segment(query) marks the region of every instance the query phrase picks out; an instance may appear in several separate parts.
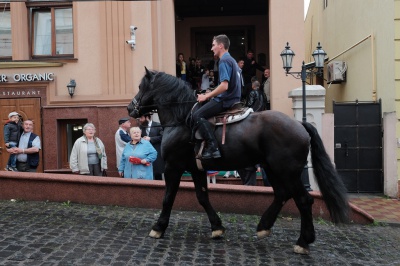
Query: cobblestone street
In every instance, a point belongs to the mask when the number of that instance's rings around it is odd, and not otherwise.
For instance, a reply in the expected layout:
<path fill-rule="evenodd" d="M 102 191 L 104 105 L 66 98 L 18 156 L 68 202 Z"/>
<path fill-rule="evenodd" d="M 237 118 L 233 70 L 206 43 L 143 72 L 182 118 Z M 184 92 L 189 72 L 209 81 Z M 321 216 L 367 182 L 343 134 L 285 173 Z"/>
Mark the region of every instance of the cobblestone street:
<path fill-rule="evenodd" d="M 369 226 L 355 225 L 334 226 L 323 220 L 315 220 L 317 240 L 311 246 L 311 254 L 307 256 L 294 254 L 292 248 L 299 235 L 300 219 L 281 218 L 276 222 L 271 237 L 259 241 L 255 235 L 259 217 L 253 216 L 221 213 L 222 220 L 227 230 L 224 238 L 217 240 L 210 239 L 211 233 L 209 223 L 205 213 L 174 211 L 171 216 L 170 224 L 163 239 L 155 240 L 147 236 L 161 210 L 156 210 L 106 206 L 93 206 L 71 203 L 0 201 L 0 265 L 342 265 L 400 265 L 400 227 L 395 227 L 380 225 Z"/>

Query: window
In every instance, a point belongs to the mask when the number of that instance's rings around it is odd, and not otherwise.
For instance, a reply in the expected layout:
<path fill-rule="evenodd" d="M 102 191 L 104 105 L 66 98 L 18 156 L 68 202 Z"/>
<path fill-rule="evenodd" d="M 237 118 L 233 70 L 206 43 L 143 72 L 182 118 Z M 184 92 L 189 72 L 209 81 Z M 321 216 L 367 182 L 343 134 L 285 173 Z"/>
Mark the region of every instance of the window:
<path fill-rule="evenodd" d="M 30 7 L 31 17 L 31 27 L 32 49 L 32 57 L 73 57 L 73 29 L 72 6 L 65 6 L 61 4 L 54 6 L 49 6 L 46 2 L 43 6 L 39 6 Z"/>
<path fill-rule="evenodd" d="M 0 54 L 0 58 L 3 59 L 11 58 L 12 54 L 12 48 L 11 29 L 11 16 L 10 11 L 11 10 L 7 9 L 6 5 L 2 5 L 0 4 Z"/>

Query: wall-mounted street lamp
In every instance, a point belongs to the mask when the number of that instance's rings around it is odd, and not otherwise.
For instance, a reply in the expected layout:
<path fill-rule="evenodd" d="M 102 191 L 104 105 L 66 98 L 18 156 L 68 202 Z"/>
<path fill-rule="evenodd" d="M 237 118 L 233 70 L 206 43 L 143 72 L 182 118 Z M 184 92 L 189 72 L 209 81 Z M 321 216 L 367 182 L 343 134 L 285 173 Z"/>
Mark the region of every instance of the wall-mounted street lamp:
<path fill-rule="evenodd" d="M 68 91 L 72 99 L 72 95 L 73 96 L 75 91 L 76 83 L 74 79 L 71 79 L 69 83 L 67 85 Z"/>
<path fill-rule="evenodd" d="M 303 60 L 302 65 L 301 72 L 290 72 L 292 65 L 293 58 L 295 54 L 290 48 L 289 44 L 288 42 L 285 48 L 280 55 L 282 58 L 283 63 L 283 67 L 286 71 L 286 75 L 290 74 L 296 78 L 301 78 L 302 82 L 302 121 L 305 122 L 307 121 L 306 116 L 306 82 L 307 76 L 310 76 L 314 74 L 323 76 L 324 61 L 327 54 L 322 48 L 318 41 L 317 49 L 311 54 L 314 58 L 314 62 L 305 64 Z M 309 180 L 308 171 L 308 167 L 306 163 L 305 170 L 302 176 L 303 182 L 307 190 L 311 190 Z"/>

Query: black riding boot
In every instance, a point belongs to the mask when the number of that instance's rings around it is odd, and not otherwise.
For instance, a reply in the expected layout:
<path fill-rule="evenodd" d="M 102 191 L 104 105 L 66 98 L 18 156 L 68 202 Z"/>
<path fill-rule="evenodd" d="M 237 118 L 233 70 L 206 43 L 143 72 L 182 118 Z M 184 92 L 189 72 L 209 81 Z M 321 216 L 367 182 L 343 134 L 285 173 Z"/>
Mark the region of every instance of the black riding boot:
<path fill-rule="evenodd" d="M 209 123 L 206 119 L 202 118 L 201 118 L 198 124 L 200 132 L 203 138 L 206 140 L 207 144 L 202 154 L 202 159 L 220 158 L 221 156 L 220 152 L 218 149 L 218 145 L 214 135 L 212 131 L 212 129 Z"/>

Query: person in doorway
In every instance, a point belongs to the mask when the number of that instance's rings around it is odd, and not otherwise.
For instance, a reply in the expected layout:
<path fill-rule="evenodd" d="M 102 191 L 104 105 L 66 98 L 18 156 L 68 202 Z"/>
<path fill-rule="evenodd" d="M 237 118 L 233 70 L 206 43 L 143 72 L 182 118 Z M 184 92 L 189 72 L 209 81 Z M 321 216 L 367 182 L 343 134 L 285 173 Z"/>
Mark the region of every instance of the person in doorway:
<path fill-rule="evenodd" d="M 165 168 L 164 162 L 161 156 L 161 144 L 163 132 L 163 127 L 162 129 L 161 124 L 152 120 L 152 113 L 147 113 L 140 117 L 139 120 L 141 131 L 141 137 L 145 140 L 149 141 L 157 151 L 157 158 L 153 164 L 153 174 L 155 180 L 162 180 L 162 176 L 164 172 L 164 166 Z"/>
<path fill-rule="evenodd" d="M 251 49 L 250 48 L 247 52 L 245 59 L 244 57 L 243 73 L 245 88 L 246 86 L 250 87 L 252 82 L 251 83 L 251 78 L 255 76 L 256 76 L 256 70 L 262 71 L 266 70 L 263 67 L 258 64 L 254 58 L 254 51 Z"/>
<path fill-rule="evenodd" d="M 265 103 L 263 94 L 264 93 L 259 90 L 260 84 L 258 81 L 253 81 L 252 84 L 252 90 L 250 93 L 246 102 L 246 106 L 252 108 L 254 112 L 257 112 L 265 110 L 265 106 L 264 103 Z"/>
<path fill-rule="evenodd" d="M 265 103 L 266 110 L 270 110 L 270 82 L 271 80 L 270 75 L 270 71 L 269 69 L 265 69 L 264 72 L 264 81 L 261 87 L 266 96 Z"/>
<path fill-rule="evenodd" d="M 237 62 L 239 68 L 241 72 L 240 73 L 241 90 L 241 102 L 244 103 L 246 102 L 247 95 L 245 89 L 243 76 L 242 69 L 243 69 L 244 61 L 243 59 L 239 59 Z"/>
<path fill-rule="evenodd" d="M 33 120 L 27 119 L 22 123 L 23 132 L 20 137 L 18 143 L 18 147 L 16 148 L 6 149 L 10 153 L 14 153 L 16 156 L 16 164 L 18 172 L 36 172 L 39 164 L 39 151 L 41 148 L 41 144 L 40 137 L 33 132 Z"/>
<path fill-rule="evenodd" d="M 19 122 L 19 114 L 16 112 L 11 112 L 8 116 L 9 120 L 5 123 L 3 132 L 4 138 L 4 142 L 7 149 L 11 149 L 17 147 L 18 142 L 21 132 L 21 126 Z M 9 155 L 9 157 L 5 170 L 8 171 L 18 171 L 17 168 L 17 161 L 16 154 L 11 152 Z"/>
<path fill-rule="evenodd" d="M 181 79 L 185 81 L 187 80 L 188 68 L 186 62 L 185 62 L 183 53 L 179 53 L 178 56 L 176 63 L 176 76 Z"/>
<path fill-rule="evenodd" d="M 156 160 L 157 156 L 157 152 L 150 142 L 141 138 L 142 130 L 138 127 L 133 127 L 130 129 L 130 133 L 132 140 L 126 145 L 122 154 L 121 161 L 118 171 L 120 176 L 126 178 L 131 178 L 153 180 L 153 167 L 152 163 Z"/>
<path fill-rule="evenodd" d="M 131 141 L 131 138 L 129 134 L 129 129 L 131 126 L 130 117 L 125 117 L 127 118 L 123 118 L 119 119 L 118 124 L 119 122 L 119 127 L 115 134 L 116 154 L 116 163 L 117 169 L 118 169 L 120 162 L 122 153 L 124 149 L 126 144 L 130 141 Z"/>
<path fill-rule="evenodd" d="M 218 68 L 219 60 L 218 56 L 214 55 L 212 61 L 211 59 L 208 65 L 208 69 L 211 71 L 209 72 L 213 71 L 214 76 L 215 80 L 216 81 L 218 80 L 219 72 Z M 218 83 L 216 82 L 215 83 L 215 85 L 213 87 L 217 85 L 216 83 Z"/>
<path fill-rule="evenodd" d="M 91 123 L 86 123 L 83 128 L 83 136 L 77 139 L 74 144 L 71 152 L 70 159 L 70 167 L 73 173 L 84 175 L 101 176 L 103 175 L 103 170 L 107 170 L 107 158 L 104 145 L 102 141 L 97 137 L 95 137 L 96 127 Z"/>
<path fill-rule="evenodd" d="M 194 112 L 192 117 L 196 127 L 198 128 L 202 136 L 206 141 L 207 145 L 203 152 L 202 159 L 220 158 L 221 154 L 219 150 L 218 145 L 211 127 L 207 119 L 217 114 L 230 108 L 234 104 L 240 101 L 241 90 L 240 75 L 240 71 L 236 62 L 229 53 L 230 39 L 225 35 L 219 35 L 214 37 L 211 50 L 220 58 L 219 63 L 219 85 L 213 90 L 204 94 L 199 94 L 197 97 L 198 102 L 201 103 L 206 102 L 198 110 Z"/>

